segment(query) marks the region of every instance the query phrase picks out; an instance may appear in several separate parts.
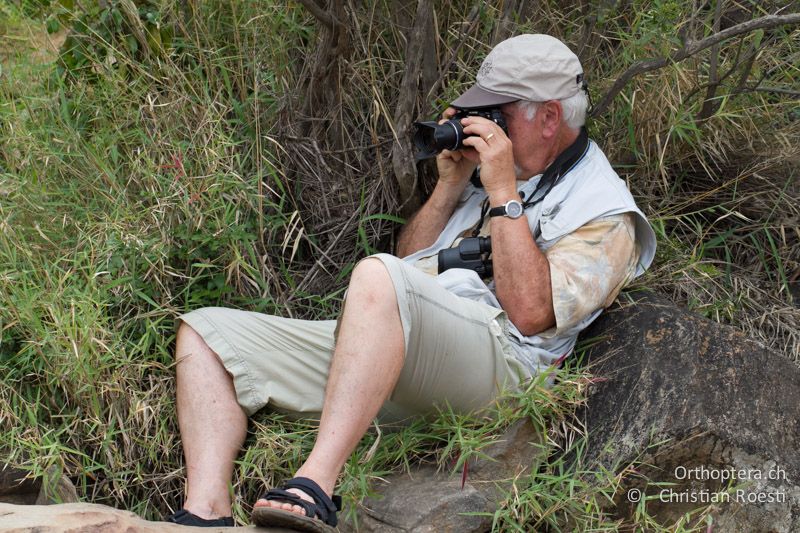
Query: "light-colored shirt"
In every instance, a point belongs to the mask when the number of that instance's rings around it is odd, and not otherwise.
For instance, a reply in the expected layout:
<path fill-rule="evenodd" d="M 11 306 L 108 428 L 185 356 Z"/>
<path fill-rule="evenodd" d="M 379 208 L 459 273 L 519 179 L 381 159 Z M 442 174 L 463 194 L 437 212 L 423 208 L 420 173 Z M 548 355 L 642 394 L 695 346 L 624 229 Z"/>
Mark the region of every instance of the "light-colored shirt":
<path fill-rule="evenodd" d="M 556 321 L 556 326 L 538 334 L 546 338 L 562 334 L 571 329 L 595 310 L 608 307 L 627 283 L 634 278 L 639 258 L 639 252 L 635 237 L 635 221 L 633 213 L 624 213 L 601 218 L 590 222 L 564 237 L 544 251 L 550 265 L 551 290 Z M 437 254 L 421 258 L 414 262 L 414 266 L 435 277 L 438 272 Z M 491 218 L 487 215 L 481 228 L 479 236 L 491 236 Z M 470 230 L 458 237 L 451 246 L 456 246 L 465 237 L 470 236 Z"/>
<path fill-rule="evenodd" d="M 538 334 L 525 336 L 509 321 L 508 336 L 517 357 L 533 374 L 541 371 L 573 350 L 579 333 L 593 321 L 614 298 L 626 281 L 643 273 L 653 260 L 656 246 L 655 235 L 645 216 L 637 206 L 624 181 L 620 179 L 598 146 L 590 141 L 586 154 L 562 178 L 541 201 L 528 207 L 524 214 L 536 244 L 550 262 L 556 326 Z M 433 244 L 402 259 L 434 276 L 437 271 L 437 251 L 453 246 L 464 236 L 469 236 L 480 219 L 481 207 L 487 196 L 483 189 L 468 184 L 448 222 Z M 502 308 L 496 297 L 494 282 L 482 280 L 474 270 L 454 268 L 436 276 L 436 281 L 453 294 L 497 308 Z M 517 182 L 517 189 L 526 200 L 531 200 L 541 175 Z M 485 219 L 481 234 L 490 232 L 491 223 Z M 629 243 L 632 234 L 635 244 Z"/>
<path fill-rule="evenodd" d="M 564 237 L 545 252 L 549 263 L 552 295 L 556 326 L 539 334 L 544 337 L 564 334 L 593 312 L 611 305 L 623 287 L 634 278 L 640 254 L 635 238 L 635 222 L 633 213 L 624 213 L 593 220 Z"/>

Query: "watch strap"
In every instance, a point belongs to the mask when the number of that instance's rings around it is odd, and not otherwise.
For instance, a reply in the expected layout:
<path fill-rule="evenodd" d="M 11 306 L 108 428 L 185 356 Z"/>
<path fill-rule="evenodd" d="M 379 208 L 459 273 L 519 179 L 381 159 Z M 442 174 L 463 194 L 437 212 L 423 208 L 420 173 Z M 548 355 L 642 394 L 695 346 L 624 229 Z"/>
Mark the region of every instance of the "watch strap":
<path fill-rule="evenodd" d="M 499 206 L 491 208 L 488 212 L 488 213 L 490 217 L 503 216 L 506 214 L 506 205 L 504 204 Z"/>

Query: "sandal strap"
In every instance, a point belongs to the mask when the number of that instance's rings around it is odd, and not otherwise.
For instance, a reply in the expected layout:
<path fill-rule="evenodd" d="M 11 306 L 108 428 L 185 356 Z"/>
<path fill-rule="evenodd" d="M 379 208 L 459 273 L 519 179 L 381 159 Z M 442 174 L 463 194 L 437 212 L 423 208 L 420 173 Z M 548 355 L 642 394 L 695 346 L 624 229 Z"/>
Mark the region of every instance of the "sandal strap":
<path fill-rule="evenodd" d="M 335 494 L 331 499 L 325 492 L 316 482 L 309 478 L 303 477 L 296 477 L 287 481 L 281 488 L 286 489 L 292 488 L 301 490 L 313 498 L 315 503 L 316 511 L 322 521 L 334 528 L 337 524 L 338 520 L 336 514 L 337 511 L 341 510 L 341 497 Z"/>
<path fill-rule="evenodd" d="M 301 498 L 295 494 L 281 489 L 274 488 L 267 491 L 260 499 L 271 501 L 278 501 L 301 506 L 304 510 L 306 517 L 315 518 L 318 514 L 318 506 Z"/>

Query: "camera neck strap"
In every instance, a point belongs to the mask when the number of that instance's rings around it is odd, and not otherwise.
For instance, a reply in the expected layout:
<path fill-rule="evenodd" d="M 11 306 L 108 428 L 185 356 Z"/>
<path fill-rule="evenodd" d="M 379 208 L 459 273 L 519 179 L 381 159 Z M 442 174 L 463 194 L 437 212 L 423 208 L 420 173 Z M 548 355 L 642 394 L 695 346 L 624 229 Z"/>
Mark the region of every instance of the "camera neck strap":
<path fill-rule="evenodd" d="M 522 192 L 523 208 L 526 209 L 542 201 L 559 181 L 565 175 L 582 159 L 588 150 L 589 144 L 588 131 L 584 125 L 580 130 L 579 134 L 575 141 L 560 154 L 545 170 L 535 188 L 526 201 Z M 472 233 L 473 237 L 478 236 L 489 207 L 488 195 L 481 207 L 481 214 L 478 224 Z M 543 195 L 537 194 L 544 189 Z M 477 181 L 472 179 L 474 185 Z M 477 182 L 479 183 L 479 176 Z"/>

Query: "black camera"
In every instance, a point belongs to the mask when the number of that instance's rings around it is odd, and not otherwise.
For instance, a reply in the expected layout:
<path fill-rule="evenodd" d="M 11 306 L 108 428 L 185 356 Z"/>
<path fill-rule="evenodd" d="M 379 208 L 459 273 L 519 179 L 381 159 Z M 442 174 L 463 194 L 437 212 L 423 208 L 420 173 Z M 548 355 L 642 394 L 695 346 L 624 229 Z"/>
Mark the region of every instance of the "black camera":
<path fill-rule="evenodd" d="M 470 116 L 479 116 L 491 120 L 500 126 L 506 134 L 508 133 L 506 124 L 502 113 L 499 107 L 476 107 L 474 108 L 457 108 L 456 114 L 450 119 L 440 124 L 436 122 L 414 122 L 415 129 L 413 140 L 418 151 L 416 155 L 417 161 L 435 156 L 443 150 L 458 150 L 462 148 L 464 139 L 475 135 L 465 134 L 460 120 Z"/>
<path fill-rule="evenodd" d="M 457 247 L 444 249 L 438 252 L 438 274 L 452 268 L 463 268 L 473 270 L 482 278 L 488 278 L 493 276 L 492 262 L 490 257 L 491 251 L 491 242 L 490 237 L 474 237 L 470 238 L 465 238 L 460 241 Z"/>

